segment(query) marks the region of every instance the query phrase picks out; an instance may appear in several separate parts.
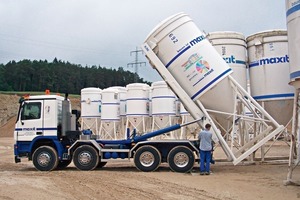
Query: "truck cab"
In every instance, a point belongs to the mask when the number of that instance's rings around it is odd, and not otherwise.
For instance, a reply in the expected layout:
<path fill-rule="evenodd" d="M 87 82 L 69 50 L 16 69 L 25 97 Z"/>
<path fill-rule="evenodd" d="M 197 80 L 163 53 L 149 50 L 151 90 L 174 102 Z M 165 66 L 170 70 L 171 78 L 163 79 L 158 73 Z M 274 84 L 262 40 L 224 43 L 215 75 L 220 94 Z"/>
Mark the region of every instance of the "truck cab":
<path fill-rule="evenodd" d="M 40 136 L 44 136 L 57 137 L 61 133 L 62 115 L 62 102 L 64 99 L 63 97 L 56 95 L 43 95 L 39 96 L 31 96 L 25 97 L 20 99 L 20 107 L 16 124 L 14 133 L 14 137 L 15 141 L 31 141 L 35 138 Z"/>
<path fill-rule="evenodd" d="M 71 163 L 71 159 L 67 154 L 67 147 L 71 145 L 78 138 L 81 133 L 76 125 L 76 122 L 79 117 L 77 111 L 71 111 L 70 101 L 68 99 L 58 95 L 40 95 L 36 96 L 25 96 L 20 99 L 19 103 L 20 103 L 14 134 L 14 138 L 15 142 L 14 146 L 15 160 L 16 163 L 21 162 L 21 158 L 28 158 L 28 160 L 32 160 L 37 169 L 43 171 L 49 171 L 59 167 L 65 167 Z"/>

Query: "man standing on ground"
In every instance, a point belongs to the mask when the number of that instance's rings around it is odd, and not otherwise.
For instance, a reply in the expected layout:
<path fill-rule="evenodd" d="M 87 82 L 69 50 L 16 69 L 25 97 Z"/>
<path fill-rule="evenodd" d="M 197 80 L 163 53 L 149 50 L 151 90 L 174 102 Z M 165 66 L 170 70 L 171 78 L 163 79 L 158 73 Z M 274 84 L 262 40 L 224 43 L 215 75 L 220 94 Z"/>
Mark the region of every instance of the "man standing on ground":
<path fill-rule="evenodd" d="M 210 131 L 211 126 L 210 124 L 206 124 L 205 126 L 205 130 L 203 130 L 199 133 L 198 138 L 200 141 L 200 147 L 199 145 L 200 151 L 200 175 L 209 175 L 210 173 L 210 163 L 211 159 L 212 141 L 212 134 Z"/>

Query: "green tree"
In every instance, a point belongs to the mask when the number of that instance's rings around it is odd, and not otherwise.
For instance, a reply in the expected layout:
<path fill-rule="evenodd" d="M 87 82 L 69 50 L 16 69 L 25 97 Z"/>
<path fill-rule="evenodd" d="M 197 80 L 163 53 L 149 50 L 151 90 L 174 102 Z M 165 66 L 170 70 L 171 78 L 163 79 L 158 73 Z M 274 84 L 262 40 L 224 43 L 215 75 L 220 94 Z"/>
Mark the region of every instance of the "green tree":
<path fill-rule="evenodd" d="M 9 91 L 7 90 L 20 91 L 44 91 L 45 89 L 49 89 L 53 92 L 62 93 L 68 92 L 69 93 L 80 94 L 81 89 L 88 87 L 98 87 L 102 89 L 114 86 L 125 86 L 130 83 L 133 83 L 135 74 L 124 70 L 121 66 L 117 69 L 92 65 L 91 67 L 87 66 L 83 67 L 77 64 L 73 64 L 55 58 L 51 63 L 46 60 L 32 61 L 24 59 L 18 62 L 11 61 L 6 64 L 0 64 L 0 90 Z M 138 77 L 138 82 L 150 84 L 142 79 Z"/>

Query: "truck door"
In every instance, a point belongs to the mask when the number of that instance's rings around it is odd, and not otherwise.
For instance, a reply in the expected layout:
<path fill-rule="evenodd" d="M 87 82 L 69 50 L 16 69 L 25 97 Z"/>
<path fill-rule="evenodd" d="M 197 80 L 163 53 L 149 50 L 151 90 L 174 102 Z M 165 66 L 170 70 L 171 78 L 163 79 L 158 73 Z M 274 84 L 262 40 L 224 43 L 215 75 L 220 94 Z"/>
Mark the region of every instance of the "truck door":
<path fill-rule="evenodd" d="M 20 112 L 18 120 L 16 124 L 15 133 L 15 137 L 16 137 L 18 141 L 32 141 L 35 137 L 39 135 L 43 135 L 44 128 L 43 125 L 43 104 L 42 106 L 43 102 L 42 100 L 32 100 L 28 101 L 24 101 L 22 106 Z"/>

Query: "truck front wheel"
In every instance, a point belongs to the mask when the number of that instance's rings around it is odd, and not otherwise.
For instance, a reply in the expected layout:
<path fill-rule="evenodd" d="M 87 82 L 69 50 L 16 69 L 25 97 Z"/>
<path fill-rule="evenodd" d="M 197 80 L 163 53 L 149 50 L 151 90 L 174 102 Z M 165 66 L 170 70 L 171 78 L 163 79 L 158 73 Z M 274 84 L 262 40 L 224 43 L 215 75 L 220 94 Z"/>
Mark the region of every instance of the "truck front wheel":
<path fill-rule="evenodd" d="M 161 155 L 159 151 L 155 147 L 147 145 L 148 146 L 143 146 L 139 148 L 138 149 L 134 155 L 134 161 L 136 168 L 144 172 L 146 172 L 155 171 L 159 166 L 161 162 Z"/>
<path fill-rule="evenodd" d="M 59 162 L 58 157 L 56 150 L 52 147 L 48 146 L 41 146 L 34 151 L 32 159 L 33 161 L 33 163 L 36 169 L 42 171 L 49 171 L 53 170 L 57 167 Z"/>
<path fill-rule="evenodd" d="M 193 152 L 188 148 L 184 146 L 177 146 L 179 147 L 175 147 L 169 152 L 167 160 L 170 168 L 171 168 L 171 170 L 175 172 L 179 172 L 183 173 L 188 172 L 193 168 L 195 162 L 195 158 Z"/>
<path fill-rule="evenodd" d="M 105 166 L 107 163 L 108 162 L 99 162 L 98 166 L 97 167 L 97 168 L 101 168 Z"/>
<path fill-rule="evenodd" d="M 81 145 L 83 146 L 79 146 L 74 152 L 73 157 L 73 162 L 77 169 L 82 170 L 91 170 L 95 169 L 98 165 L 99 161 L 99 155 L 96 149 L 89 145 Z"/>

